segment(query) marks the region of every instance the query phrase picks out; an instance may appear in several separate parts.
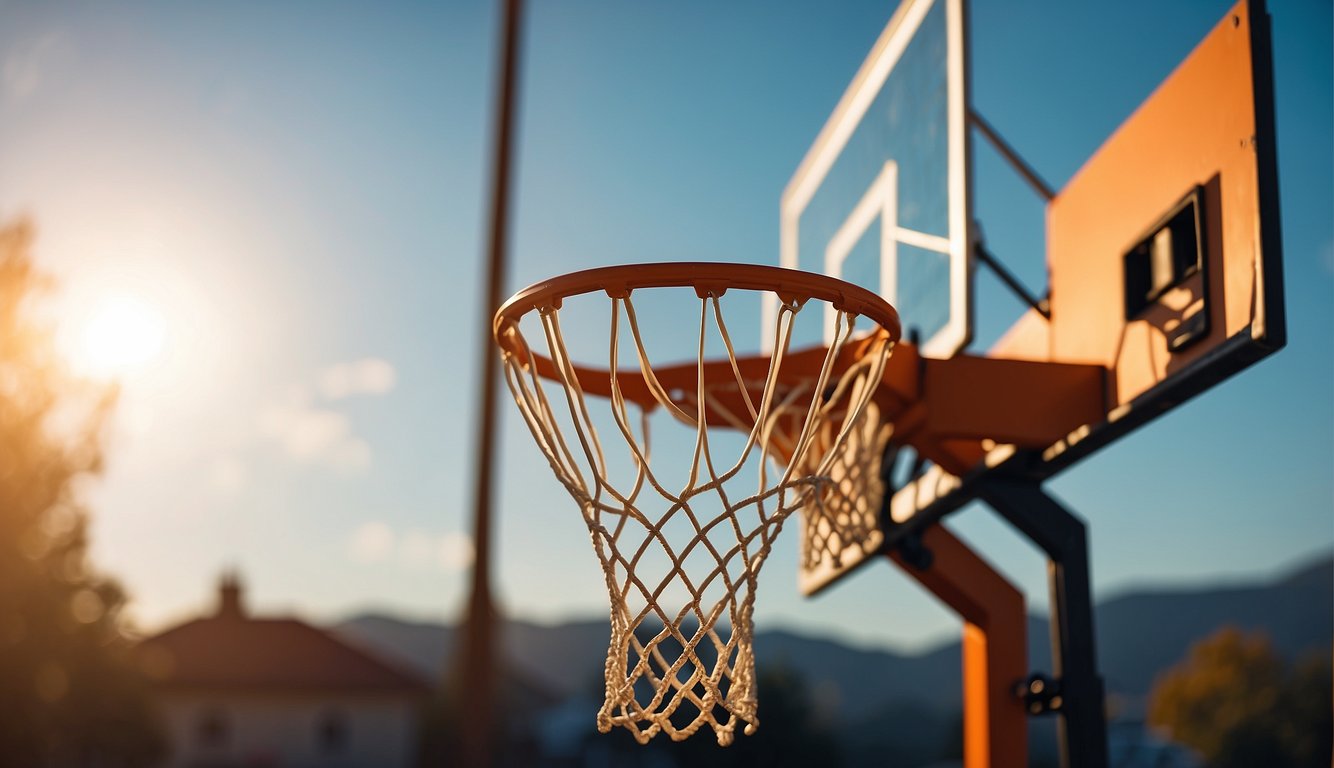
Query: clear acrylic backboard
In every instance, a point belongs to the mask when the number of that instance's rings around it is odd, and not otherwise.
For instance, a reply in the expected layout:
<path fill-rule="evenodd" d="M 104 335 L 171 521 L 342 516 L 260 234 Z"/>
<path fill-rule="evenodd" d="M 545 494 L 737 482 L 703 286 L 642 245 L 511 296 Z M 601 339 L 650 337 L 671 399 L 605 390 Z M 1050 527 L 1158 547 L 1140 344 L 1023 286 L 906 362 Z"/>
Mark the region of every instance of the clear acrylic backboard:
<path fill-rule="evenodd" d="M 781 204 L 781 265 L 826 274 L 875 291 L 900 310 L 906 337 L 916 338 L 924 355 L 947 358 L 967 345 L 971 335 L 969 150 L 964 15 L 964 0 L 905 0 L 895 13 L 783 193 Z M 793 338 L 797 346 L 829 341 L 832 317 L 824 318 L 824 327 L 803 326 Z M 766 304 L 766 334 L 774 307 Z"/>

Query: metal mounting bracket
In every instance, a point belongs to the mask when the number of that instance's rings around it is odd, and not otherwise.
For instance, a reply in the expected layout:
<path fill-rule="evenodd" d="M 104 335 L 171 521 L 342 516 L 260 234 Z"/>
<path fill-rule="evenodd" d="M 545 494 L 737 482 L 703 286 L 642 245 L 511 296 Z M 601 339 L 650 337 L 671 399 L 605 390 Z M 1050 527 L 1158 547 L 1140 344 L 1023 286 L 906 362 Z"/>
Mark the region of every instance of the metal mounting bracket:
<path fill-rule="evenodd" d="M 1061 681 L 1040 673 L 1035 673 L 1015 686 L 1015 695 L 1023 701 L 1025 709 L 1030 715 L 1039 716 L 1061 712 L 1065 704 Z"/>

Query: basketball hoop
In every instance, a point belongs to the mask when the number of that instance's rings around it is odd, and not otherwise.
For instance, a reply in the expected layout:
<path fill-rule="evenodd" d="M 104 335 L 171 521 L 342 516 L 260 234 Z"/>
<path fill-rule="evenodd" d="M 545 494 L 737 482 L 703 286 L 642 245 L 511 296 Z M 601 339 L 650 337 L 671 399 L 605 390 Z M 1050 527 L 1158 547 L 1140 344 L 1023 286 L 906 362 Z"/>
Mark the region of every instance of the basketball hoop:
<path fill-rule="evenodd" d="M 757 725 L 751 615 L 758 572 L 786 518 L 799 507 L 820 516 L 839 469 L 834 466 L 846 441 L 867 439 L 858 432 L 900 331 L 896 310 L 872 292 L 827 276 L 759 265 L 705 263 L 615 265 L 557 277 L 520 291 L 497 311 L 493 327 L 507 381 L 525 421 L 558 478 L 581 507 L 611 598 L 611 638 L 605 670 L 606 698 L 596 721 L 601 732 L 623 725 L 642 744 L 664 730 L 673 740 L 682 740 L 708 724 L 722 745 L 729 744 L 740 721 L 749 735 Z M 691 289 L 699 303 L 697 360 L 658 368 L 650 362 L 632 297 L 637 289 Z M 609 359 L 605 368 L 575 364 L 562 335 L 559 313 L 567 300 L 599 293 L 610 299 Z M 724 320 L 721 297 L 731 290 L 775 295 L 780 306 L 772 325 L 772 347 L 753 357 L 737 357 Z M 693 432 L 693 448 L 683 482 L 672 483 L 650 462 L 649 417 L 660 409 Z M 794 319 L 812 300 L 835 310 L 835 333 L 829 346 L 789 351 Z M 535 310 L 545 341 L 545 355 L 534 352 L 519 327 Z M 726 429 L 740 445 L 733 464 L 720 463 L 715 455 Z M 621 369 L 621 342 L 634 346 L 634 368 Z M 726 354 L 708 360 L 705 341 L 715 335 Z M 878 326 L 866 334 L 853 333 L 856 318 L 866 317 Z M 737 492 L 747 468 L 756 469 L 759 483 Z M 628 463 L 627 483 L 612 478 L 617 460 Z M 597 395 L 609 406 L 602 414 L 588 395 Z M 605 443 L 596 425 L 600 421 L 612 440 Z M 605 452 L 610 447 L 624 447 L 624 456 Z"/>

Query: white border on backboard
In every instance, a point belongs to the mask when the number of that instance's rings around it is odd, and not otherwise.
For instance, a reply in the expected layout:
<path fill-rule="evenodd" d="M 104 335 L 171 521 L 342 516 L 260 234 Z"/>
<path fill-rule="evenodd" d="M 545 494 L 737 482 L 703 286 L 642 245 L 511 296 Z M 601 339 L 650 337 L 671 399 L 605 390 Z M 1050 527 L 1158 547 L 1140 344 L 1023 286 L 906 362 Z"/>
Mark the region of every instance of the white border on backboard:
<path fill-rule="evenodd" d="M 971 263 L 972 259 L 970 170 L 971 156 L 967 123 L 968 90 L 964 22 L 964 0 L 903 0 L 782 194 L 780 213 L 780 264 L 786 268 L 799 269 L 797 222 L 934 3 L 944 3 L 946 12 L 948 101 L 947 105 L 948 151 L 949 236 L 945 238 L 884 225 L 883 230 L 901 242 L 949 254 L 950 262 L 950 316 L 945 326 L 921 343 L 920 353 L 933 357 L 949 357 L 966 347 L 972 336 Z M 777 310 L 775 297 L 767 296 L 763 306 L 763 348 L 771 348 L 773 323 Z M 841 235 L 873 193 L 881 190 L 878 178 L 840 230 Z M 892 304 L 898 296 L 883 291 L 886 269 L 882 262 L 882 292 Z M 869 226 L 869 218 L 860 231 Z"/>
<path fill-rule="evenodd" d="M 870 225 L 879 218 L 881 225 L 880 247 L 881 263 L 878 290 L 882 297 L 894 305 L 897 295 L 897 240 L 894 235 L 897 228 L 897 163 L 888 161 L 862 198 L 829 242 L 825 252 L 824 274 L 842 279 L 844 262 L 854 246 L 859 242 Z M 837 310 L 826 302 L 824 321 L 825 342 L 829 343 L 834 338 Z"/>

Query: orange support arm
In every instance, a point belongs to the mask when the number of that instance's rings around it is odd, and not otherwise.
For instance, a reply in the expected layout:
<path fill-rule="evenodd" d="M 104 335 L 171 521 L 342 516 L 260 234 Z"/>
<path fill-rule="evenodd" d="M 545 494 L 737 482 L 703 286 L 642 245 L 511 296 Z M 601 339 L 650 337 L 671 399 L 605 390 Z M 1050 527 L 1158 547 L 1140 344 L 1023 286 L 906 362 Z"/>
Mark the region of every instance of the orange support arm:
<path fill-rule="evenodd" d="M 1014 685 L 1028 676 L 1025 597 L 994 569 L 940 524 L 925 530 L 921 541 L 934 557 L 931 566 L 922 571 L 910 565 L 895 551 L 889 557 L 905 572 L 961 616 L 965 622 L 963 636 L 964 764 L 968 768 L 1022 766 L 1027 764 L 1027 716 L 1022 701 L 1014 694 Z"/>
<path fill-rule="evenodd" d="M 954 475 L 964 474 L 982 460 L 986 451 L 983 441 L 1034 448 L 1048 446 L 1079 427 L 1106 420 L 1104 397 L 1106 369 L 1099 365 L 1040 362 L 960 354 L 950 359 L 922 359 L 911 344 L 899 343 L 891 360 L 896 366 L 887 367 L 878 400 L 886 419 L 895 423 L 895 441 L 915 446 L 918 452 Z"/>

